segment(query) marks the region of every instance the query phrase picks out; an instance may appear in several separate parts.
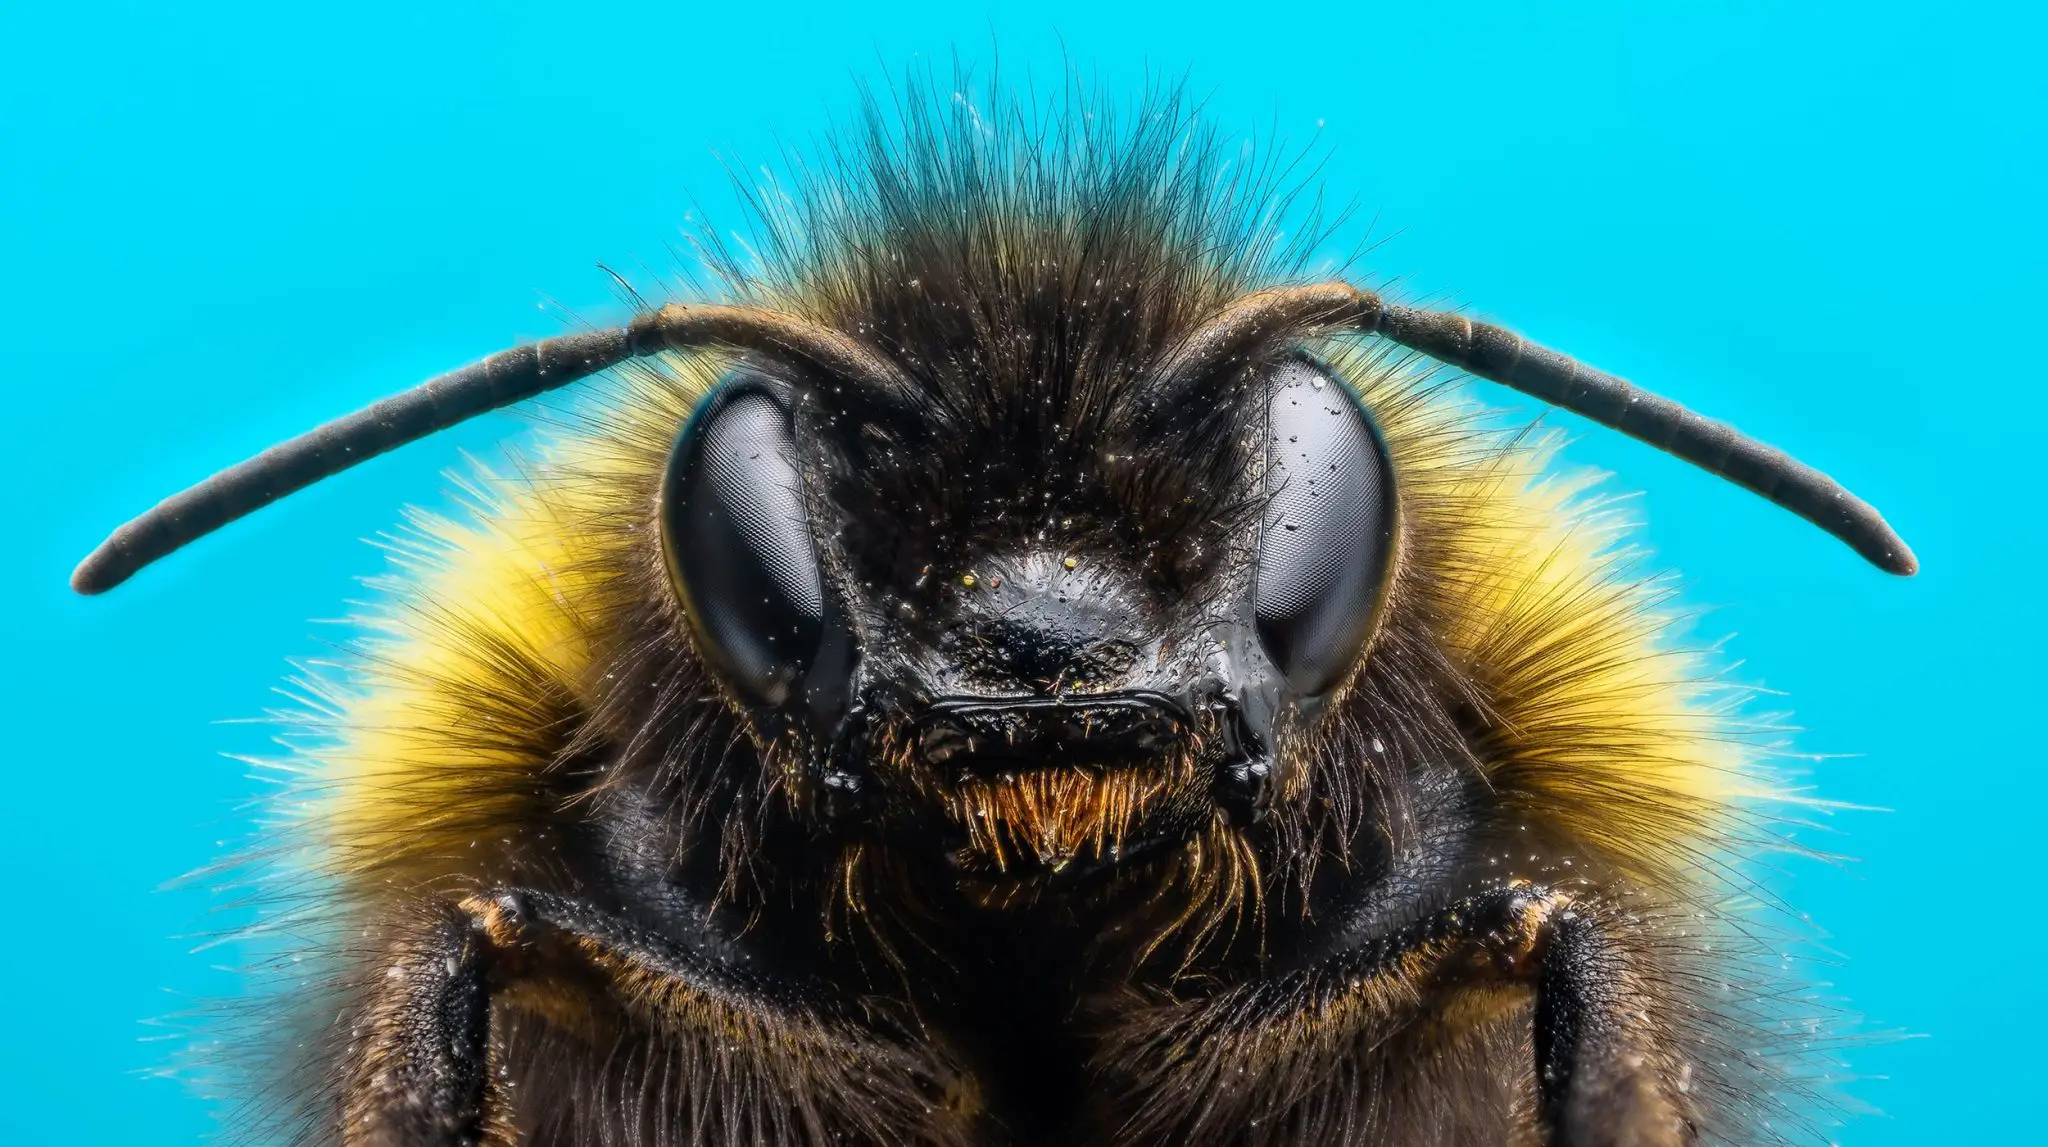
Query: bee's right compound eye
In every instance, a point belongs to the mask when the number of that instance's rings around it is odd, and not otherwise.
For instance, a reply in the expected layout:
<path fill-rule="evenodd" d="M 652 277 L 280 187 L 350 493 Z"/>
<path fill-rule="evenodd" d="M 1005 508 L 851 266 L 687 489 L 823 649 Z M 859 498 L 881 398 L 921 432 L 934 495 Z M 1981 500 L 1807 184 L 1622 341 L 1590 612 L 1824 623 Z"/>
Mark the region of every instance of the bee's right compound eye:
<path fill-rule="evenodd" d="M 791 439 L 791 415 L 779 398 L 758 380 L 742 375 L 731 378 L 697 408 L 676 441 L 663 482 L 659 513 L 666 564 L 702 653 L 748 701 L 779 706 L 789 699 L 819 651 L 825 608 L 824 586 Z"/>
<path fill-rule="evenodd" d="M 1396 540 L 1398 503 L 1390 458 L 1376 426 L 1352 390 L 1323 364 L 1303 358 L 1288 361 L 1274 371 L 1269 409 L 1267 488 L 1254 592 L 1255 617 L 1261 642 L 1294 693 L 1317 697 L 1337 687 L 1354 668 L 1375 627 L 1385 597 Z"/>

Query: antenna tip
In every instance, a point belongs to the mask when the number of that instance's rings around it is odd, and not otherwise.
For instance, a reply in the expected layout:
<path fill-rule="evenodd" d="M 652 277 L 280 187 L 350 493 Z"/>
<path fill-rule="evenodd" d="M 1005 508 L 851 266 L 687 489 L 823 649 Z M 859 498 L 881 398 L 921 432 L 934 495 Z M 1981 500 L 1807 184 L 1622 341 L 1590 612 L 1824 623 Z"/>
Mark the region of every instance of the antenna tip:
<path fill-rule="evenodd" d="M 1903 577 L 1914 576 L 1919 570 L 1918 559 L 1906 542 L 1872 510 L 1868 510 L 1869 517 L 1874 519 L 1874 525 L 1856 536 L 1845 533 L 1841 535 L 1870 563 L 1886 573 Z"/>
<path fill-rule="evenodd" d="M 132 571 L 122 568 L 118 550 L 104 544 L 86 557 L 73 571 L 69 582 L 71 590 L 82 595 L 99 595 L 119 585 L 131 575 Z"/>

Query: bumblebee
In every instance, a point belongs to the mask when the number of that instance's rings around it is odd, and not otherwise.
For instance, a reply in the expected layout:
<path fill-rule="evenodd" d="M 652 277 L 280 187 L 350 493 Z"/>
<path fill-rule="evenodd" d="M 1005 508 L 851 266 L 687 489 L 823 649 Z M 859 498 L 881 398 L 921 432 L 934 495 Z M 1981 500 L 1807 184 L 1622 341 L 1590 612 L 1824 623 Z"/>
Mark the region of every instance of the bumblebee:
<path fill-rule="evenodd" d="M 1912 574 L 1916 560 L 1874 510 L 1810 467 L 1672 402 L 1495 326 L 1314 275 L 1277 229 L 1286 190 L 1240 163 L 1179 99 L 987 113 L 920 89 L 864 118 L 799 185 L 762 200 L 759 256 L 707 252 L 727 286 L 720 301 L 640 306 L 626 323 L 498 352 L 223 470 L 116 530 L 74 573 L 76 590 L 98 594 L 187 543 L 296 490 L 478 414 L 592 378 L 575 424 L 510 476 L 480 474 L 473 520 L 424 517 L 351 668 L 324 682 L 273 846 L 272 901 L 307 947 L 263 1004 L 252 1136 L 351 1147 L 621 1144 L 1523 1144 L 1658 1147 L 1796 1139 L 1799 1048 L 1778 1008 L 1795 993 L 1749 955 L 1740 860 L 1775 789 L 1732 727 L 1714 667 L 1685 650 L 1661 580 L 1642 573 L 1613 510 L 1551 466 L 1552 439 L 1502 425 L 1432 373 L 1438 363 L 1580 414 L 1722 476 L 1829 531 L 1887 573 Z"/>

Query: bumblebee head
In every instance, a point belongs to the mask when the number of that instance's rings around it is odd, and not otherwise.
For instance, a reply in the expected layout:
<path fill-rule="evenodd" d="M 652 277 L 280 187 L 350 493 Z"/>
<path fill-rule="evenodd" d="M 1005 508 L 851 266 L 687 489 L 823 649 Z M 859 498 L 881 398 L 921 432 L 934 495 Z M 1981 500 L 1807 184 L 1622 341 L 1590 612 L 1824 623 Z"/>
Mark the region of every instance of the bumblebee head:
<path fill-rule="evenodd" d="M 659 510 L 665 562 L 698 649 L 749 714 L 758 741 L 804 757 L 794 774 L 813 780 L 819 816 L 873 818 L 971 870 L 1091 867 L 1183 838 L 1220 813 L 1239 825 L 1259 820 L 1277 787 L 1286 747 L 1349 676 L 1370 638 L 1395 558 L 1398 498 L 1385 445 L 1358 397 L 1324 362 L 1285 349 L 1223 362 L 1166 404 L 1150 380 L 1126 387 L 1074 376 L 1021 389 L 1047 398 L 1026 404 L 946 402 L 947 388 L 888 379 L 827 385 L 750 362 L 733 369 L 684 425 L 669 459 Z"/>

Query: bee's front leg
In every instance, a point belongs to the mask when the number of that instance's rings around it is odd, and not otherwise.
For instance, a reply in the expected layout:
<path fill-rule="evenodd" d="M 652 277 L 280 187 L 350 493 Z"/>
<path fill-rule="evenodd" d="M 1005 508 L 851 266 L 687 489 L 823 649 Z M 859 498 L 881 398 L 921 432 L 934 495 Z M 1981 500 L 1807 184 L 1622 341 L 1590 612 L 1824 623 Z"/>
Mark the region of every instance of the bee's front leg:
<path fill-rule="evenodd" d="M 1310 967 L 1236 987 L 1204 1000 L 1132 1010 L 1111 1032 L 1095 1065 L 1117 1110 L 1107 1115 L 1128 1142 L 1164 1145 L 1281 1142 L 1305 1127 L 1331 1142 L 1401 1142 L 1424 1137 L 1418 1126 L 1442 1127 L 1444 1101 L 1433 1092 L 1395 1095 L 1420 1060 L 1435 1072 L 1460 1062 L 1448 1016 L 1481 1000 L 1534 999 L 1534 1131 L 1544 1147 L 1689 1147 L 1698 1140 L 1698 1115 L 1680 1083 L 1684 1069 L 1661 1028 L 1640 966 L 1597 916 L 1556 891 L 1515 883 L 1470 895 L 1397 930 L 1364 939 Z M 1473 1069 L 1498 1072 L 1514 1065 L 1475 1063 Z"/>
<path fill-rule="evenodd" d="M 1685 1070 L 1667 1048 L 1658 1046 L 1641 972 L 1594 919 L 1555 902 L 1548 906 L 1531 939 L 1531 957 L 1541 961 L 1536 978 L 1535 1043 L 1540 1119 L 1552 1147 L 1687 1147 L 1698 1140 L 1698 1119 L 1678 1082 Z"/>
<path fill-rule="evenodd" d="M 1533 1043 L 1539 1129 L 1546 1147 L 1689 1147 L 1698 1140 L 1698 1117 L 1678 1082 L 1684 1070 L 1652 1019 L 1655 1010 L 1641 968 L 1598 916 L 1559 892 L 1518 882 L 1473 895 L 1395 936 L 1337 961 L 1346 977 L 1399 975 L 1413 980 L 1426 1002 L 1466 988 L 1526 984 L 1535 994 Z"/>
<path fill-rule="evenodd" d="M 478 920 L 459 910 L 438 907 L 402 931 L 389 946 L 382 980 L 353 1023 L 339 1102 L 340 1141 L 348 1147 L 463 1147 L 508 1142 L 505 1128 L 492 1126 L 488 1059 L 490 995 L 485 972 L 487 940 Z"/>
<path fill-rule="evenodd" d="M 1529 985 L 1535 992 L 1533 1041 L 1539 1127 L 1546 1147 L 1689 1147 L 1698 1140 L 1698 1117 L 1679 1082 L 1686 1071 L 1653 1018 L 1656 1008 L 1640 962 L 1602 918 L 1562 893 L 1518 882 L 1493 888 L 1459 902 L 1351 965 L 1348 973 L 1388 971 L 1385 952 L 1409 975 L 1418 974 L 1440 992 L 1494 982 Z"/>
<path fill-rule="evenodd" d="M 526 1012 L 599 1045 L 624 1031 L 666 1041 L 685 1077 L 711 1089 L 688 1097 L 694 1119 L 687 1141 L 724 1142 L 752 1129 L 781 1144 L 960 1143 L 976 1117 L 959 1075 L 937 1054 L 852 1017 L 817 986 L 753 975 L 575 899 L 545 892 L 506 889 L 466 898 L 405 931 L 354 1027 L 339 1105 L 345 1147 L 502 1147 L 517 1138 L 490 1030 L 494 1013 Z"/>
<path fill-rule="evenodd" d="M 554 1010 L 557 1018 L 588 1030 L 609 1022 L 614 1008 L 606 990 L 609 980 L 622 974 L 685 985 L 684 991 L 717 993 L 726 988 L 714 969 L 677 946 L 642 933 L 621 921 L 564 897 L 521 890 L 500 890 L 453 904 L 435 903 L 411 913 L 386 948 L 386 963 L 354 1025 L 339 1109 L 345 1147 L 493 1147 L 514 1142 L 509 1112 L 492 1069 L 491 1029 L 492 1008 L 541 996 L 569 1003 Z"/>

